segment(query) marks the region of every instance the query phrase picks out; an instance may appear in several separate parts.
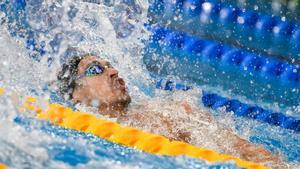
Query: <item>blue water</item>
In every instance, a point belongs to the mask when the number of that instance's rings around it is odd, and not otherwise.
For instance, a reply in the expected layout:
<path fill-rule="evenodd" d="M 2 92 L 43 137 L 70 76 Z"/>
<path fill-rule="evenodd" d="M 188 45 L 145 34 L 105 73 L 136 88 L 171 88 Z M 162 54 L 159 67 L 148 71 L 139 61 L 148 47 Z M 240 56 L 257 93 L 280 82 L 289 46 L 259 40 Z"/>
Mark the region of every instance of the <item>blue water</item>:
<path fill-rule="evenodd" d="M 122 1 L 121 6 L 108 2 L 97 1 L 97 4 L 84 3 L 79 1 L 73 4 L 69 1 L 65 7 L 59 3 L 54 6 L 49 0 L 45 5 L 42 0 L 37 1 L 7 0 L 0 1 L 0 10 L 7 15 L 0 19 L 0 25 L 2 25 L 2 19 L 6 21 L 11 40 L 22 41 L 20 45 L 26 48 L 27 53 L 20 53 L 34 62 L 47 63 L 46 67 L 56 69 L 55 64 L 61 51 L 59 47 L 65 47 L 67 38 L 73 44 L 85 42 L 93 48 L 100 48 L 104 54 L 120 55 L 124 54 L 125 58 L 132 57 L 132 62 L 124 62 L 134 67 L 128 70 L 124 68 L 124 72 L 129 74 L 127 78 L 134 87 L 129 88 L 135 96 L 144 94 L 153 97 L 155 96 L 154 83 L 147 83 L 147 80 L 138 78 L 145 75 L 151 82 L 158 78 L 166 78 L 167 74 L 148 76 L 148 71 L 144 69 L 142 52 L 136 54 L 136 50 L 139 46 L 133 43 L 133 53 L 130 53 L 130 48 L 123 47 L 119 50 L 108 44 L 102 48 L 95 44 L 105 41 L 113 43 L 135 42 L 131 37 L 136 35 L 135 31 L 139 26 L 127 22 L 123 22 L 122 18 L 114 17 L 109 18 L 118 40 L 106 38 L 101 32 L 105 30 L 97 19 L 98 15 L 78 14 L 88 4 L 92 6 L 87 13 L 97 13 L 97 5 L 102 3 L 111 8 L 108 12 L 115 13 L 126 11 L 133 20 L 143 20 L 139 18 L 141 7 L 133 6 L 134 1 Z M 238 168 L 233 164 L 208 164 L 202 160 L 183 157 L 170 157 L 153 155 L 112 143 L 91 135 L 50 125 L 46 122 L 41 122 L 30 118 L 30 113 L 23 116 L 15 113 L 10 116 L 8 112 L 15 112 L 17 107 L 3 101 L 1 105 L 0 124 L 0 161 L 13 168 L 168 168 Z M 212 111 L 216 118 L 221 121 L 225 119 L 224 125 L 231 125 L 240 135 L 244 136 L 254 143 L 258 143 L 275 153 L 281 153 L 286 161 L 300 163 L 300 138 L 299 133 L 251 120 L 242 118 L 233 117 L 220 110 Z M 15 86 L 6 86 L 16 89 L 29 88 L 26 94 L 37 95 L 45 95 L 45 98 L 49 99 L 48 93 L 43 91 L 44 85 L 38 86 L 14 83 Z M 35 81 L 29 78 L 32 76 L 30 69 L 20 71 L 21 67 L 12 69 L 11 74 L 25 74 L 25 80 Z M 222 89 L 221 85 L 226 85 L 223 79 L 215 79 L 218 83 L 214 86 L 201 85 L 201 88 L 218 91 Z M 193 86 L 198 88 L 199 83 L 190 78 L 187 81 Z M 213 73 L 203 74 L 203 81 L 211 79 Z M 165 59 L 169 57 L 170 53 L 164 53 L 158 57 Z M 10 54 L 0 50 L 3 54 L 2 61 Z M 137 74 L 131 74 L 137 65 L 143 68 L 137 68 Z M 186 80 L 183 73 L 176 77 Z M 118 58 L 109 55 L 108 58 L 118 60 Z M 83 18 L 82 23 L 77 20 L 79 16 Z M 141 28 L 139 35 L 147 31 Z M 147 41 L 141 36 L 136 39 Z M 177 57 L 183 54 L 174 52 Z M 241 95 L 248 91 L 240 90 Z M 14 48 L 7 46 L 13 53 Z M 124 61 L 116 65 L 121 67 Z M 10 77 L 9 72 L 3 76 Z M 74 24 L 68 28 L 67 24 Z M 32 13 L 37 12 L 37 17 Z M 42 74 L 45 79 L 47 74 Z M 31 8 L 25 8 L 25 4 Z M 194 72 L 199 71 L 195 67 Z M 77 26 L 83 29 L 78 30 Z M 237 98 L 244 98 L 242 95 Z M 39 11 L 41 7 L 45 9 Z M 87 28 L 82 25 L 87 24 Z M 18 57 L 15 62 L 19 62 Z M 14 78 L 18 82 L 19 78 Z M 242 89 L 238 87 L 234 90 Z M 10 100 L 4 98 L 0 100 Z M 14 64 L 14 61 L 8 63 Z M 63 16 L 65 20 L 61 20 Z"/>

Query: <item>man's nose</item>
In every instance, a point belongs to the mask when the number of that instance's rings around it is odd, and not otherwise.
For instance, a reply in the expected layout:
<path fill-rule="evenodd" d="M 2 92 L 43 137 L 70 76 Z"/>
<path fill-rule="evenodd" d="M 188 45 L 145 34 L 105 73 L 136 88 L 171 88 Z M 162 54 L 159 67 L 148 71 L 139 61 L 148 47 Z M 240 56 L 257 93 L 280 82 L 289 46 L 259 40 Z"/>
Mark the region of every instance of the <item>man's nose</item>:
<path fill-rule="evenodd" d="M 116 69 L 112 68 L 107 68 L 108 75 L 111 77 L 116 76 L 118 76 L 118 71 Z"/>

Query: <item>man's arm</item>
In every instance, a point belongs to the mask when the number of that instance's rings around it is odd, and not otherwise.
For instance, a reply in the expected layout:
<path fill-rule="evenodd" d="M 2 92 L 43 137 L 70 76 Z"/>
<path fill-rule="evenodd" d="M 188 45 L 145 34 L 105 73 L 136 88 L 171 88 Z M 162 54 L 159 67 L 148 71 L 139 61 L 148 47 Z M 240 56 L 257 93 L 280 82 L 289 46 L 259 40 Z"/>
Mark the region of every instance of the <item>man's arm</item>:
<path fill-rule="evenodd" d="M 279 156 L 275 154 L 275 155 L 271 152 L 265 149 L 263 146 L 259 145 L 253 144 L 246 140 L 233 133 L 233 131 L 227 130 L 226 129 L 221 131 L 224 138 L 224 141 L 228 140 L 232 141 L 232 150 L 234 150 L 241 158 L 249 161 L 261 163 L 273 168 L 285 168 L 287 164 L 284 164 L 282 160 Z"/>
<path fill-rule="evenodd" d="M 125 122 L 131 126 L 133 127 L 137 127 L 145 130 L 151 132 L 158 134 L 163 135 L 171 140 L 175 140 L 179 141 L 190 142 L 190 138 L 191 134 L 189 132 L 176 129 L 176 124 L 174 120 L 165 116 L 164 117 L 161 113 L 153 112 L 145 112 L 141 113 L 136 111 L 137 112 L 131 112 L 125 116 L 119 118 L 119 120 Z"/>
<path fill-rule="evenodd" d="M 280 168 L 284 166 L 282 159 L 278 156 L 273 154 L 262 146 L 253 144 L 237 135 L 230 129 L 219 128 L 216 134 L 222 136 L 223 139 L 218 141 L 219 147 L 223 147 L 224 153 L 229 154 L 236 154 L 242 158 L 243 159 L 255 162 L 263 163 L 268 164 L 268 163 L 274 168 Z M 185 108 L 186 112 L 190 114 L 197 113 L 203 113 L 203 110 L 199 110 L 198 108 L 193 108 L 189 105 L 186 103 L 182 103 Z M 210 113 L 206 112 L 205 111 L 204 115 L 209 116 L 208 118 L 211 123 L 216 123 L 216 122 Z M 224 147 L 224 142 L 231 142 L 232 146 L 228 147 Z"/>
<path fill-rule="evenodd" d="M 211 135 L 207 137 L 217 137 L 222 138 L 214 140 L 223 153 L 238 156 L 243 159 L 255 162 L 263 163 L 265 164 L 270 163 L 272 167 L 277 165 L 278 166 L 282 164 L 282 162 L 280 158 L 262 147 L 251 143 L 246 140 L 241 138 L 232 131 L 230 129 L 218 128 L 218 130 L 211 132 L 206 133 Z M 148 131 L 163 135 L 167 137 L 172 140 L 184 141 L 190 143 L 191 139 L 191 135 L 190 131 L 179 130 L 176 125 L 177 119 L 171 118 L 164 116 L 160 113 L 156 112 L 147 112 L 147 110 L 142 113 L 139 111 L 129 113 L 126 117 L 123 117 L 122 121 L 130 121 L 129 125 L 140 128 L 147 129 Z M 196 108 L 191 106 L 185 102 L 180 103 L 178 102 L 174 102 L 172 103 L 163 103 L 168 105 L 177 104 L 174 107 L 178 108 L 178 105 L 181 105 L 184 111 L 183 113 L 187 113 L 188 116 L 193 117 L 201 118 L 201 121 L 205 121 L 205 126 L 207 126 L 207 130 L 209 130 L 209 127 L 217 123 L 211 114 L 207 111 Z M 162 104 L 162 108 L 164 107 Z"/>

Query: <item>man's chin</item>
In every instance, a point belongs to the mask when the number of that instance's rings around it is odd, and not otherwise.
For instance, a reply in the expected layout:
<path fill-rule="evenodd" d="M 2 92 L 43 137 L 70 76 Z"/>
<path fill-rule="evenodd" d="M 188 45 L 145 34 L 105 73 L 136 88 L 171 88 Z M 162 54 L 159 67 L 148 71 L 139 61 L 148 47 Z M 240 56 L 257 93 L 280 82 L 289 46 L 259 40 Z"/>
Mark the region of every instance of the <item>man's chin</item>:
<path fill-rule="evenodd" d="M 129 92 L 124 92 L 126 93 L 122 93 L 122 95 L 117 98 L 119 99 L 116 99 L 115 104 L 116 104 L 124 108 L 127 108 L 131 101 L 131 98 L 129 94 L 127 93 Z"/>
<path fill-rule="evenodd" d="M 131 98 L 129 94 L 128 93 L 127 91 L 123 98 L 121 102 L 123 102 L 124 107 L 128 107 L 129 103 L 130 105 L 131 99 Z"/>

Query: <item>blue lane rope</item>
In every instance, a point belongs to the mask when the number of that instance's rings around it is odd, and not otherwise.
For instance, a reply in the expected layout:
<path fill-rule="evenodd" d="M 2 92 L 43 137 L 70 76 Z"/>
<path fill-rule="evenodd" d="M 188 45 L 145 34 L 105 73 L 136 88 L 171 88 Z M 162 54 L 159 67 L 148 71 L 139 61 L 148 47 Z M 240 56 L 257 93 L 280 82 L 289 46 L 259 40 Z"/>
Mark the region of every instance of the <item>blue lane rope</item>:
<path fill-rule="evenodd" d="M 177 90 L 181 90 L 186 91 L 192 89 L 192 86 L 186 85 L 181 83 L 177 83 L 173 80 L 169 79 L 170 80 L 166 80 L 160 79 L 162 80 L 157 81 L 155 87 L 158 89 L 166 90 L 170 91 Z"/>
<path fill-rule="evenodd" d="M 300 83 L 300 65 L 293 65 L 286 62 L 275 59 L 269 58 L 265 56 L 259 55 L 245 51 L 245 50 L 233 48 L 222 44 L 207 40 L 205 40 L 188 35 L 182 32 L 173 31 L 169 29 L 161 27 L 156 27 L 152 29 L 153 34 L 151 39 L 153 43 L 173 49 L 178 49 L 185 53 L 188 53 L 194 56 L 206 56 L 208 60 L 214 60 L 220 62 L 220 64 L 232 66 L 237 66 L 247 70 L 254 70 L 258 74 L 262 74 L 265 76 L 282 79 L 283 81 L 291 83 L 299 87 Z"/>
<path fill-rule="evenodd" d="M 235 99 L 231 99 L 223 97 L 217 94 L 205 91 L 203 93 L 201 100 L 204 106 L 211 108 L 215 110 L 222 107 L 225 107 L 226 112 L 233 112 L 234 115 L 248 118 L 256 120 L 273 125 L 281 127 L 287 129 L 293 130 L 300 133 L 300 120 L 295 119 L 297 118 L 287 116 L 280 112 L 275 112 L 271 110 L 267 110 L 260 107 L 256 105 L 252 105 L 243 103 Z M 171 91 L 180 90 L 186 91 L 192 89 L 191 86 L 176 82 L 172 79 L 164 80 L 163 79 L 156 82 L 156 88 L 159 89 Z"/>
<path fill-rule="evenodd" d="M 188 79 L 200 85 L 217 86 L 219 83 L 224 90 L 237 95 L 242 95 L 251 100 L 260 100 L 266 103 L 272 103 L 277 102 L 282 111 L 297 105 L 300 103 L 300 99 L 299 95 L 300 89 L 300 66 L 287 63 L 287 62 L 245 51 L 245 50 L 235 48 L 215 42 L 194 37 L 182 32 L 174 31 L 170 29 L 157 26 L 155 27 L 147 26 L 152 33 L 150 42 L 145 50 L 144 61 L 149 71 L 158 75 L 166 76 L 167 75 L 173 75 L 178 76 L 182 79 Z M 160 55 L 169 56 L 168 60 L 155 56 Z"/>
<path fill-rule="evenodd" d="M 279 17 L 270 16 L 261 14 L 254 11 L 247 11 L 231 6 L 227 6 L 221 3 L 216 2 L 212 0 L 186 0 L 166 1 L 156 0 L 150 5 L 149 12 L 153 23 L 157 22 L 163 25 L 171 21 L 168 25 L 182 31 L 188 32 L 194 34 L 201 34 L 211 38 L 216 37 L 228 43 L 234 43 L 234 44 L 252 48 L 264 53 L 267 48 L 268 52 L 283 57 L 289 56 L 289 60 L 295 59 L 300 62 L 300 25 L 291 21 L 284 21 Z M 230 32 L 230 36 L 225 36 L 226 32 Z"/>
<path fill-rule="evenodd" d="M 209 107 L 213 109 L 217 109 L 221 107 L 225 107 L 226 108 L 226 112 L 232 112 L 237 116 L 245 117 L 263 122 L 268 123 L 272 125 L 279 126 L 283 128 L 293 130 L 299 132 L 300 132 L 300 121 L 293 117 L 289 117 L 280 112 L 275 112 L 271 110 L 266 110 L 258 106 L 254 105 L 250 105 L 246 104 L 234 99 L 230 99 L 228 98 L 222 97 L 214 93 L 207 92 L 203 92 L 202 101 L 204 105 L 204 106 Z"/>

